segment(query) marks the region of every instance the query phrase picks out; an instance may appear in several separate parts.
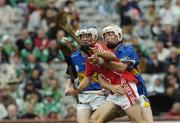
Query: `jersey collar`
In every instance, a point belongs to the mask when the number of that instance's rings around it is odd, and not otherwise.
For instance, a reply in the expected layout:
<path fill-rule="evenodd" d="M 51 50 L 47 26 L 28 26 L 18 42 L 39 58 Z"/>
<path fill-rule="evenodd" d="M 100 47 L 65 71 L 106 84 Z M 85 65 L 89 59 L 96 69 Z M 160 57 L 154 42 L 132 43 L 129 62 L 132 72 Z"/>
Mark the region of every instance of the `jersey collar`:
<path fill-rule="evenodd" d="M 119 45 L 117 49 L 117 51 L 121 52 L 125 47 L 126 46 L 122 43 L 120 44 Z"/>

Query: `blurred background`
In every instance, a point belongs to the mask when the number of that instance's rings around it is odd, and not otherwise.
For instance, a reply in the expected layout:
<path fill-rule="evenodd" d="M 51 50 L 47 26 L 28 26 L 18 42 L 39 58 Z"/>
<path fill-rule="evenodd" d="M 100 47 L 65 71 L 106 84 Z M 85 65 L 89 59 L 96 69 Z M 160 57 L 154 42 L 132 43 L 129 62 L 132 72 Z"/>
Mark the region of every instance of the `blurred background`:
<path fill-rule="evenodd" d="M 109 24 L 116 24 L 123 28 L 125 44 L 132 44 L 136 49 L 140 58 L 140 65 L 141 71 L 145 80 L 153 112 L 155 119 L 168 120 L 180 120 L 180 34 L 180 0 L 0 0 L 0 119 L 8 119 L 12 120 L 19 119 L 37 119 L 44 120 L 51 119 L 55 120 L 76 121 L 76 103 L 73 97 L 64 97 L 64 88 L 66 80 L 65 74 L 66 68 L 64 57 L 58 47 L 57 41 L 64 37 L 68 38 L 67 44 L 75 51 L 78 47 L 77 43 L 67 34 L 64 31 L 57 28 L 54 21 L 56 14 L 60 11 L 64 11 L 68 14 L 72 28 L 75 32 L 83 23 L 92 23 L 96 25 L 99 31 Z"/>

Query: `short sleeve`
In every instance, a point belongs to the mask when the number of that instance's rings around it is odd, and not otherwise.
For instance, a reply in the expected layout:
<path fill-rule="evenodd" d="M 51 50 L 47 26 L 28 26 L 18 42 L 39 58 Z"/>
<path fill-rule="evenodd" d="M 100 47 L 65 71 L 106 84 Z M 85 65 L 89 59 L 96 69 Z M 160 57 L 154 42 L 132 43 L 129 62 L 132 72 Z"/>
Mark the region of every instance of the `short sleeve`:
<path fill-rule="evenodd" d="M 121 60 L 119 61 L 121 61 L 125 63 L 130 63 L 134 65 L 140 64 L 139 63 L 139 59 L 137 55 L 136 50 L 131 46 L 127 46 L 123 52 L 124 53 L 120 53 L 123 55 L 117 57 Z"/>

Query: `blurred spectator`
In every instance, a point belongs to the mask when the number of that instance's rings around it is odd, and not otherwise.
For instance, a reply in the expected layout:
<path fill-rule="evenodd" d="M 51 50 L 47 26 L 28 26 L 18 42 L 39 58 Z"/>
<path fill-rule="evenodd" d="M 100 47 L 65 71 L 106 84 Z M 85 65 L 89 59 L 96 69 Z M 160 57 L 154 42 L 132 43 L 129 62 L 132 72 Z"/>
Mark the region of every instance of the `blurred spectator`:
<path fill-rule="evenodd" d="M 52 110 L 51 108 L 47 116 L 48 119 L 58 120 L 62 120 L 62 117 L 59 113 L 57 108 L 53 107 Z"/>
<path fill-rule="evenodd" d="M 57 1 L 59 0 L 47 0 L 48 7 L 51 8 L 56 8 L 56 6 L 55 6 Z"/>
<path fill-rule="evenodd" d="M 65 120 L 72 121 L 77 120 L 77 115 L 76 117 L 77 113 L 76 115 L 76 110 L 73 106 L 69 106 L 67 110 L 67 114 L 64 118 Z"/>
<path fill-rule="evenodd" d="M 64 119 L 69 121 L 73 121 L 77 120 L 77 118 L 76 109 L 74 107 L 70 106 L 69 108 L 68 106 L 67 113 L 67 114 L 64 118 Z"/>
<path fill-rule="evenodd" d="M 35 69 L 39 70 L 40 74 L 41 75 L 43 71 L 43 68 L 37 60 L 35 56 L 32 54 L 31 53 L 28 57 L 27 62 L 23 63 L 23 69 L 26 75 L 30 75 L 34 69 Z"/>
<path fill-rule="evenodd" d="M 38 0 L 29 0 L 28 3 L 27 10 L 28 8 L 28 17 L 29 15 L 30 14 L 37 9 L 37 6 L 36 1 Z"/>
<path fill-rule="evenodd" d="M 167 0 L 164 2 L 164 6 L 159 10 L 159 15 L 161 19 L 161 23 L 162 25 L 165 24 L 173 24 L 175 17 L 172 11 L 171 4 L 172 1 L 171 0 Z"/>
<path fill-rule="evenodd" d="M 170 111 L 166 113 L 164 117 L 168 119 L 169 118 L 179 119 L 180 115 L 180 103 L 179 102 L 175 102 L 172 107 Z"/>
<path fill-rule="evenodd" d="M 20 84 L 21 83 L 17 83 L 17 81 L 12 82 L 14 81 L 8 83 L 11 93 L 12 97 L 16 100 L 17 108 L 18 106 L 18 111 L 21 111 L 22 110 L 22 106 L 24 102 L 23 97 L 23 89 Z"/>
<path fill-rule="evenodd" d="M 26 39 L 27 40 L 29 37 L 29 33 L 27 29 L 25 28 L 23 29 L 21 30 L 23 31 L 21 31 L 19 39 L 16 41 L 16 45 L 18 49 L 18 53 L 20 54 L 21 50 L 25 48 L 25 43 L 24 45 Z"/>
<path fill-rule="evenodd" d="M 28 98 L 24 104 L 23 105 L 23 109 L 22 113 L 24 114 L 27 113 L 27 109 L 29 105 L 32 105 L 33 107 L 33 114 L 37 115 L 39 118 L 44 118 L 44 104 L 40 101 L 42 101 L 40 95 L 37 93 L 31 93 L 28 97 Z"/>
<path fill-rule="evenodd" d="M 45 98 L 44 96 L 45 99 L 44 102 L 43 102 L 45 106 L 44 107 L 44 111 L 46 116 L 48 116 L 49 113 L 53 111 L 50 110 L 55 109 L 56 109 L 56 110 L 60 115 L 62 113 L 59 101 L 55 101 L 53 98 L 53 92 L 50 90 L 46 91 L 44 93 Z"/>
<path fill-rule="evenodd" d="M 179 83 L 178 75 L 179 77 L 177 70 L 178 70 L 175 65 L 171 64 L 168 66 L 168 67 L 166 75 L 164 79 L 164 82 L 166 89 L 168 85 L 168 81 L 167 83 L 168 80 L 167 80 L 169 76 L 171 76 L 175 77 Z M 171 77 L 171 78 L 172 78 L 173 77 Z"/>
<path fill-rule="evenodd" d="M 180 67 L 180 54 L 177 54 L 177 49 L 173 47 L 170 49 L 170 55 L 169 56 L 165 61 L 167 65 L 167 66 L 171 64 L 175 65 L 176 67 Z"/>
<path fill-rule="evenodd" d="M 23 66 L 22 64 L 19 56 L 17 55 L 16 55 L 12 57 L 10 62 L 9 67 L 13 68 L 12 69 L 11 72 L 12 70 L 12 74 L 10 80 L 10 81 L 14 81 L 15 79 L 15 82 L 20 83 L 18 82 L 22 82 L 25 76 L 24 77 Z"/>
<path fill-rule="evenodd" d="M 3 47 L 3 45 L 0 41 L 0 61 L 1 65 L 3 63 L 8 63 L 9 62 L 9 58 L 7 53 L 6 52 Z"/>
<path fill-rule="evenodd" d="M 72 30 L 75 32 L 79 29 L 79 20 L 72 20 L 71 23 Z"/>
<path fill-rule="evenodd" d="M 3 48 L 8 55 L 10 57 L 15 55 L 16 53 L 16 47 L 14 43 L 11 38 L 7 35 L 4 35 L 2 38 Z"/>
<path fill-rule="evenodd" d="M 138 22 L 138 24 L 134 27 L 133 31 L 133 35 L 134 35 L 141 38 L 141 39 L 146 40 L 150 38 L 151 38 L 150 27 L 147 23 L 147 21 L 144 17 L 144 19 L 140 19 Z"/>
<path fill-rule="evenodd" d="M 165 76 L 164 81 L 164 85 L 166 90 L 166 94 L 169 96 L 173 96 L 173 95 L 176 89 L 177 90 L 179 86 L 179 78 L 177 72 L 177 68 L 173 65 L 169 65 L 168 70 L 168 71 Z"/>
<path fill-rule="evenodd" d="M 0 3 L 0 19 L 1 17 L 0 22 L 0 35 L 8 35 L 6 34 L 14 36 L 19 32 L 21 27 L 22 27 L 23 22 L 22 17 L 22 15 L 18 14 L 16 10 L 15 12 L 15 8 L 13 8 L 10 6 L 6 4 L 6 0 L 1 0 Z M 5 13 L 7 14 L 4 14 Z"/>
<path fill-rule="evenodd" d="M 60 91 L 60 87 L 57 79 L 51 79 L 50 82 L 50 89 L 51 89 L 53 94 L 53 98 L 56 102 L 60 102 L 61 100 L 62 95 L 61 95 Z"/>
<path fill-rule="evenodd" d="M 35 68 L 32 72 L 31 76 L 29 77 L 27 81 L 31 81 L 34 86 L 34 88 L 38 90 L 41 89 L 42 89 L 42 80 L 40 79 L 41 75 L 40 76 L 40 71 L 36 69 Z"/>
<path fill-rule="evenodd" d="M 137 52 L 139 57 L 144 57 L 149 58 L 150 54 L 150 51 L 141 43 L 140 42 L 138 39 L 138 37 L 134 36 L 132 36 L 131 41 L 132 46 L 135 47 L 136 51 Z"/>
<path fill-rule="evenodd" d="M 163 42 L 165 46 L 166 47 L 170 47 L 175 46 L 176 48 L 179 44 L 178 43 L 178 35 L 175 34 L 173 28 L 171 24 L 167 24 L 163 26 L 163 30 L 162 34 L 160 34 L 158 38 L 159 38 L 159 40 L 163 41 Z"/>
<path fill-rule="evenodd" d="M 48 8 L 46 11 L 45 15 L 45 19 L 47 26 L 47 31 L 46 29 L 48 39 L 51 40 L 57 39 L 56 38 L 57 31 L 60 29 L 56 26 L 55 22 L 55 18 L 58 12 L 58 10 L 54 8 Z"/>
<path fill-rule="evenodd" d="M 66 35 L 65 31 L 64 31 L 60 29 L 61 30 L 58 30 L 56 38 L 57 40 L 61 40 L 63 36 L 64 38 Z"/>
<path fill-rule="evenodd" d="M 150 55 L 150 59 L 148 59 L 146 68 L 146 72 L 149 73 L 153 74 L 154 73 L 160 73 L 164 72 L 164 63 L 158 59 L 157 52 L 152 52 Z"/>
<path fill-rule="evenodd" d="M 59 11 L 55 8 L 48 8 L 46 9 L 45 18 L 47 25 L 49 25 L 50 28 L 51 26 L 51 24 L 54 23 L 55 18 L 58 12 Z"/>
<path fill-rule="evenodd" d="M 148 7 L 147 12 L 145 14 L 145 18 L 147 19 L 147 23 L 150 25 L 154 23 L 156 18 L 158 17 L 157 11 L 156 10 L 156 6 L 154 4 L 150 4 Z"/>
<path fill-rule="evenodd" d="M 169 55 L 170 53 L 169 54 L 169 49 L 165 48 L 163 42 L 161 41 L 157 41 L 155 45 L 155 49 L 153 49 L 157 52 L 158 60 L 163 62 Z"/>
<path fill-rule="evenodd" d="M 56 38 L 56 35 L 59 29 L 55 24 L 54 22 L 51 22 L 51 24 L 49 24 L 49 28 L 47 32 L 47 35 L 48 39 L 53 40 L 57 39 Z"/>
<path fill-rule="evenodd" d="M 30 94 L 31 95 L 33 93 L 38 93 L 40 96 L 39 92 L 35 89 L 35 86 L 32 81 L 28 80 L 25 84 L 24 91 L 23 99 L 26 100 Z"/>
<path fill-rule="evenodd" d="M 35 46 L 35 47 L 40 48 L 38 49 L 43 50 L 48 47 L 49 41 L 46 36 L 44 31 L 42 30 L 38 30 L 38 35 L 36 39 L 35 40 L 35 44 L 34 42 Z"/>
<path fill-rule="evenodd" d="M 0 88 L 0 103 L 1 101 L 2 105 L 3 103 L 6 108 L 11 104 L 12 104 L 16 105 L 16 101 L 15 100 L 11 95 L 11 93 L 8 85 L 1 85 Z"/>
<path fill-rule="evenodd" d="M 41 54 L 39 49 L 38 48 L 34 48 L 33 45 L 33 43 L 31 39 L 26 39 L 28 40 L 25 40 L 24 44 L 25 42 L 25 48 L 21 50 L 21 51 L 20 55 L 24 63 L 27 62 L 28 56 L 31 54 L 33 54 L 37 59 L 40 58 Z"/>
<path fill-rule="evenodd" d="M 75 4 L 73 0 L 67 0 L 64 5 L 63 11 L 66 12 L 69 16 L 71 21 L 72 20 L 79 20 L 79 11 Z"/>
<path fill-rule="evenodd" d="M 141 11 L 137 3 L 137 1 L 120 0 L 119 1 L 117 4 L 117 10 L 119 14 L 120 18 L 121 25 L 120 23 L 120 25 L 124 28 L 124 32 L 127 33 L 129 33 L 131 30 L 133 22 L 134 23 L 138 20 L 139 20 L 141 15 Z"/>
<path fill-rule="evenodd" d="M 58 77 L 54 69 L 50 67 L 46 70 L 48 71 L 45 71 L 43 78 L 42 76 L 43 83 L 43 87 L 45 90 L 49 88 L 50 87 L 50 83 L 52 79 L 58 79 Z"/>
<path fill-rule="evenodd" d="M 161 30 L 162 26 L 161 28 L 160 18 L 158 17 L 157 16 L 151 26 L 151 32 L 154 39 L 158 39 L 157 38 L 162 32 L 162 28 Z"/>
<path fill-rule="evenodd" d="M 99 4 L 98 9 L 99 13 L 104 16 L 111 16 L 115 14 L 115 8 L 114 10 L 116 2 L 117 1 L 107 0 L 101 0 Z"/>
<path fill-rule="evenodd" d="M 29 103 L 26 109 L 26 113 L 21 116 L 21 119 L 38 119 L 38 116 L 33 113 L 34 109 L 34 105 L 30 103 Z"/>
<path fill-rule="evenodd" d="M 7 108 L 8 114 L 9 115 L 4 118 L 2 119 L 9 120 L 15 120 L 20 119 L 20 115 L 19 117 L 17 106 L 13 104 L 9 104 L 11 105 L 7 105 L 9 106 Z"/>
<path fill-rule="evenodd" d="M 54 61 L 57 60 L 64 61 L 64 57 L 61 51 L 59 51 L 57 43 L 55 40 L 51 40 L 53 41 L 50 41 L 48 49 L 45 50 L 47 50 L 45 54 L 42 54 L 42 57 L 45 57 L 42 59 L 46 59 L 44 60 L 50 63 L 56 62 Z"/>
<path fill-rule="evenodd" d="M 176 27 L 180 21 L 180 0 L 176 0 L 175 3 L 175 5 L 172 5 L 172 12 L 175 18 L 173 19 Z"/>
<path fill-rule="evenodd" d="M 36 29 L 37 30 L 42 28 L 42 17 L 44 13 L 44 10 L 40 8 L 37 9 L 30 14 L 29 16 L 28 27 L 28 31 L 32 33 L 36 33 Z"/>
<path fill-rule="evenodd" d="M 20 4 L 25 3 L 27 4 L 28 1 L 26 0 L 7 0 L 7 4 L 11 5 L 12 7 L 16 7 Z"/>
<path fill-rule="evenodd" d="M 153 74 L 155 75 L 152 75 L 150 82 L 150 85 L 148 87 L 148 91 L 151 95 L 151 93 L 154 94 L 162 94 L 166 91 L 165 90 L 163 82 L 157 74 Z"/>
<path fill-rule="evenodd" d="M 7 116 L 8 114 L 6 109 L 4 105 L 0 102 L 0 120 Z"/>

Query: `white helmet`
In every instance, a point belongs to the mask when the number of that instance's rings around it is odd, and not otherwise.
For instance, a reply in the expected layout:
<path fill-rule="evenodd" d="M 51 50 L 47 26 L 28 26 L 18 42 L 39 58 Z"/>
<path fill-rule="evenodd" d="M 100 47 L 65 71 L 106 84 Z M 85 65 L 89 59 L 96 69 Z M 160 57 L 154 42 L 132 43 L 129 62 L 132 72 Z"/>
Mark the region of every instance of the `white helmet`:
<path fill-rule="evenodd" d="M 76 32 L 76 36 L 79 36 L 83 34 L 92 34 L 92 35 L 93 40 L 96 36 L 97 39 L 98 35 L 98 32 L 95 26 L 91 25 L 87 25 L 89 24 L 83 26 L 78 30 Z"/>
<path fill-rule="evenodd" d="M 119 26 L 115 25 L 108 25 L 110 26 L 105 26 L 107 27 L 103 28 L 102 32 L 103 36 L 106 32 L 114 32 L 114 33 L 118 38 L 118 39 L 120 42 L 123 38 L 122 30 Z"/>

